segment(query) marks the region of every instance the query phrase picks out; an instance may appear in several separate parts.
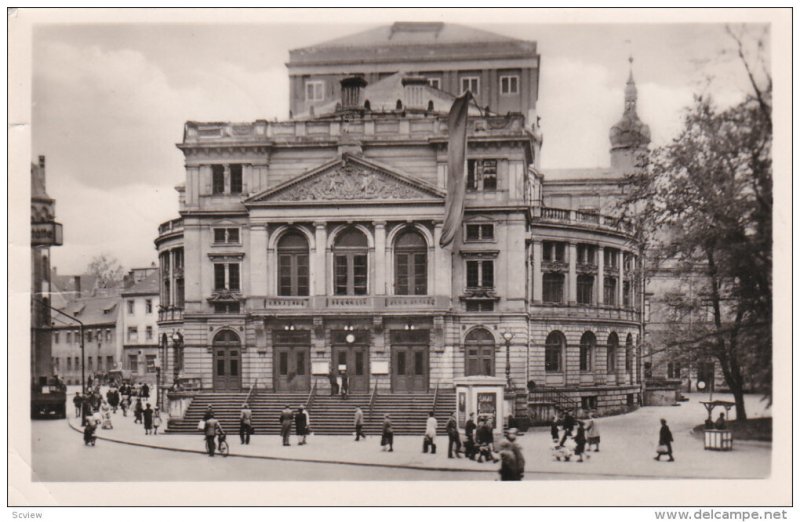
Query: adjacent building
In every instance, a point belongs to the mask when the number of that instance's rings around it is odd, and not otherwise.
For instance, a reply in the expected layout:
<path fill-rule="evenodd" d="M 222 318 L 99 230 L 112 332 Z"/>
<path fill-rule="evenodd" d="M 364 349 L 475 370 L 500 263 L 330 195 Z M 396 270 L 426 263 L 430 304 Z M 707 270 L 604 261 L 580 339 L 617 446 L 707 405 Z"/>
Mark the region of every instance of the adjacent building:
<path fill-rule="evenodd" d="M 450 24 L 396 24 L 289 54 L 292 119 L 280 122 L 187 122 L 179 148 L 185 156 L 186 180 L 178 188 L 181 217 L 162 224 L 156 242 L 160 263 L 160 332 L 167 355 L 162 366 L 169 383 L 191 380 L 207 390 L 305 391 L 328 388 L 328 373 L 346 368 L 353 392 L 424 393 L 452 389 L 460 383 L 500 382 L 516 398 L 515 416 L 545 419 L 555 405 L 596 409 L 602 412 L 623 411 L 640 403 L 641 286 L 638 280 L 639 252 L 627 226 L 610 215 L 622 178 L 649 143 L 649 132 L 636 113 L 636 87 L 629 77 L 620 122 L 611 129 L 611 168 L 602 170 L 544 172 L 538 167 L 543 137 L 535 118 L 540 59 L 534 44 Z M 454 244 L 440 247 L 446 198 L 448 131 L 446 117 L 453 99 L 467 89 L 478 99 L 469 115 L 465 214 Z"/>
<path fill-rule="evenodd" d="M 126 288 L 121 291 L 122 342 L 121 367 L 130 373 L 132 379 L 137 382 L 147 382 L 153 385 L 156 381 L 159 350 L 158 323 L 159 299 L 160 285 L 158 267 L 131 270 L 126 278 Z"/>

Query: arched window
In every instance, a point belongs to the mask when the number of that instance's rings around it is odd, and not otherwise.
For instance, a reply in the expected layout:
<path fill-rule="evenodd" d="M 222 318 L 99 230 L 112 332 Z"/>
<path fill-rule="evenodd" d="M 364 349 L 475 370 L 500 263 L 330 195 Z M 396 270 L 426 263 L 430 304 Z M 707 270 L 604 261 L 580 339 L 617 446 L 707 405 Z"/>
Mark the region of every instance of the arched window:
<path fill-rule="evenodd" d="M 632 334 L 629 333 L 626 338 L 625 366 L 626 372 L 631 373 L 633 368 L 633 341 Z"/>
<path fill-rule="evenodd" d="M 547 336 L 545 344 L 545 371 L 552 373 L 560 373 L 562 370 L 562 353 L 564 352 L 566 345 L 566 340 L 563 334 L 558 331 L 553 331 Z"/>
<path fill-rule="evenodd" d="M 368 258 L 367 254 L 368 244 L 367 239 L 363 233 L 354 228 L 350 228 L 339 235 L 333 248 L 334 252 L 334 295 L 367 295 Z"/>
<path fill-rule="evenodd" d="M 580 342 L 580 371 L 588 372 L 592 370 L 592 366 L 594 350 L 596 346 L 596 336 L 591 332 L 587 331 L 582 335 Z"/>
<path fill-rule="evenodd" d="M 617 349 L 619 345 L 619 340 L 617 334 L 613 331 L 609 336 L 607 342 L 607 373 L 610 374 L 614 373 L 616 370 L 616 365 Z"/>
<path fill-rule="evenodd" d="M 402 233 L 395 242 L 395 294 L 400 295 L 427 295 L 427 245 L 423 237 L 417 231 L 409 230 Z"/>
<path fill-rule="evenodd" d="M 309 296 L 309 249 L 307 240 L 301 233 L 293 231 L 284 235 L 278 243 L 278 293 L 282 296 Z"/>
<path fill-rule="evenodd" d="M 465 350 L 466 354 L 465 371 L 465 376 L 480 375 L 493 376 L 495 367 L 495 341 L 493 335 L 485 329 L 481 328 L 477 328 L 469 332 L 465 341 Z"/>

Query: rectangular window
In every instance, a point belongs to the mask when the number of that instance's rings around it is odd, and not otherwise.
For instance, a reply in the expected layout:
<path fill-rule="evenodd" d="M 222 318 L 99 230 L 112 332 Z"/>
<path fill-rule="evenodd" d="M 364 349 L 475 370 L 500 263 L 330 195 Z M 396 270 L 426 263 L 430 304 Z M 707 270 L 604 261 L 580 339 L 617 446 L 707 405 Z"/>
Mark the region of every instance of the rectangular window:
<path fill-rule="evenodd" d="M 240 290 L 239 264 L 232 263 L 228 265 L 228 290 Z"/>
<path fill-rule="evenodd" d="M 230 178 L 230 194 L 241 194 L 243 191 L 243 177 L 242 173 L 243 169 L 241 164 L 229 164 Z"/>
<path fill-rule="evenodd" d="M 461 78 L 461 87 L 460 94 L 464 94 L 465 92 L 470 91 L 475 96 L 479 95 L 479 76 L 465 76 Z"/>
<path fill-rule="evenodd" d="M 305 86 L 305 93 L 307 102 L 316 102 L 324 100 L 324 81 L 306 81 Z"/>
<path fill-rule="evenodd" d="M 334 267 L 334 275 L 335 291 L 336 295 L 367 295 L 367 254 L 339 254 L 335 256 Z"/>
<path fill-rule="evenodd" d="M 494 301 L 468 301 L 466 304 L 466 312 L 490 312 L 494 311 Z"/>
<path fill-rule="evenodd" d="M 105 338 L 106 342 L 110 342 L 111 340 L 111 331 L 110 329 L 106 329 L 105 332 Z"/>
<path fill-rule="evenodd" d="M 214 244 L 240 244 L 239 233 L 239 228 L 213 228 L 214 236 Z"/>
<path fill-rule="evenodd" d="M 519 94 L 519 77 L 515 75 L 513 76 L 500 76 L 500 88 L 501 94 L 506 95 L 514 95 Z"/>
<path fill-rule="evenodd" d="M 565 262 L 565 254 L 566 246 L 564 242 L 543 241 L 543 260 L 550 262 Z"/>
<path fill-rule="evenodd" d="M 668 363 L 667 374 L 668 378 L 677 379 L 681 378 L 681 371 L 680 364 L 670 362 L 672 363 Z"/>
<path fill-rule="evenodd" d="M 561 345 L 547 345 L 545 349 L 545 371 L 551 373 L 559 373 L 561 370 Z"/>
<path fill-rule="evenodd" d="M 225 192 L 224 165 L 211 165 L 212 173 L 212 194 L 222 194 Z"/>
<path fill-rule="evenodd" d="M 235 314 L 239 313 L 240 309 L 239 303 L 215 303 L 214 306 L 215 313 L 221 314 L 225 314 L 230 313 Z"/>
<path fill-rule="evenodd" d="M 469 260 L 467 263 L 467 288 L 494 288 L 493 271 L 494 266 L 492 260 Z"/>
<path fill-rule="evenodd" d="M 155 373 L 156 359 L 156 355 L 152 354 L 153 355 L 149 354 L 145 356 L 146 364 L 146 369 L 147 373 Z"/>
<path fill-rule="evenodd" d="M 110 370 L 114 368 L 114 361 L 113 356 L 107 356 L 106 359 L 106 368 Z"/>
<path fill-rule="evenodd" d="M 103 370 L 103 361 L 101 356 L 98 356 L 97 359 L 97 369 L 99 370 Z"/>
<path fill-rule="evenodd" d="M 604 304 L 610 306 L 615 306 L 617 299 L 617 278 L 613 277 L 604 277 Z"/>
<path fill-rule="evenodd" d="M 279 295 L 286 296 L 305 296 L 309 294 L 309 263 L 307 254 L 281 254 L 278 261 L 279 265 Z"/>
<path fill-rule="evenodd" d="M 579 275 L 577 278 L 577 303 L 585 305 L 591 305 L 593 301 L 593 290 L 594 276 L 590 275 Z"/>
<path fill-rule="evenodd" d="M 497 189 L 497 160 L 493 159 L 486 159 L 482 160 L 468 160 L 467 185 L 467 189 L 481 191 L 481 190 L 492 191 Z"/>
<path fill-rule="evenodd" d="M 424 375 L 424 353 L 420 351 L 416 351 L 414 354 L 414 361 L 415 375 L 419 376 Z"/>
<path fill-rule="evenodd" d="M 133 343 L 138 342 L 138 331 L 137 327 L 129 327 L 127 333 L 127 339 L 129 343 Z"/>
<path fill-rule="evenodd" d="M 66 335 L 66 342 L 67 344 L 71 344 L 72 342 L 72 336 L 71 332 L 67 332 Z"/>
<path fill-rule="evenodd" d="M 395 271 L 395 293 L 398 295 L 427 295 L 427 258 L 425 253 L 414 253 L 398 252 L 395 256 L 396 260 Z"/>
<path fill-rule="evenodd" d="M 490 241 L 494 239 L 494 224 L 466 224 L 466 237 L 467 241 Z"/>
<path fill-rule="evenodd" d="M 58 332 L 54 332 L 53 336 L 53 340 L 54 344 L 59 344 L 59 339 L 60 337 Z"/>
<path fill-rule="evenodd" d="M 222 290 L 226 289 L 225 280 L 226 265 L 222 263 L 215 263 L 214 266 L 214 290 Z"/>
<path fill-rule="evenodd" d="M 93 343 L 93 332 L 92 330 L 88 330 L 87 333 L 87 342 L 91 343 L 92 341 Z"/>
<path fill-rule="evenodd" d="M 87 369 L 90 371 L 94 370 L 93 369 L 93 357 L 91 356 L 88 357 L 88 362 Z"/>
<path fill-rule="evenodd" d="M 305 354 L 301 351 L 296 351 L 296 375 L 305 375 L 305 362 L 304 358 Z"/>
<path fill-rule="evenodd" d="M 359 351 L 355 353 L 355 374 L 360 376 L 364 374 L 364 353 Z"/>
<path fill-rule="evenodd" d="M 552 303 L 563 304 L 564 300 L 564 289 L 565 275 L 561 273 L 544 273 L 542 277 L 542 298 L 544 303 Z"/>
<path fill-rule="evenodd" d="M 72 359 L 71 357 L 67 357 L 67 370 L 70 371 L 72 370 Z"/>
<path fill-rule="evenodd" d="M 335 286 L 335 295 L 347 295 L 348 291 L 348 256 L 344 255 L 337 255 L 335 258 L 334 270 Z"/>
<path fill-rule="evenodd" d="M 353 258 L 353 290 L 355 295 L 366 295 L 367 291 L 367 255 L 355 255 Z"/>
<path fill-rule="evenodd" d="M 147 299 L 145 302 L 146 314 L 152 314 L 153 312 L 153 303 L 151 299 Z"/>
<path fill-rule="evenodd" d="M 618 255 L 619 251 L 615 249 L 605 248 L 604 251 L 604 267 L 615 269 L 619 268 L 618 261 Z"/>
<path fill-rule="evenodd" d="M 397 355 L 397 375 L 406 375 L 406 351 L 400 351 Z"/>
<path fill-rule="evenodd" d="M 152 326 L 147 326 L 146 329 L 146 340 L 148 340 L 148 341 L 153 339 L 153 330 Z"/>
<path fill-rule="evenodd" d="M 133 300 L 128 300 L 127 303 L 127 310 L 128 314 L 134 314 L 134 313 L 135 307 L 134 309 L 135 304 Z"/>
<path fill-rule="evenodd" d="M 436 89 L 440 89 L 441 91 L 441 79 L 439 78 L 428 78 L 428 82 L 430 86 Z"/>

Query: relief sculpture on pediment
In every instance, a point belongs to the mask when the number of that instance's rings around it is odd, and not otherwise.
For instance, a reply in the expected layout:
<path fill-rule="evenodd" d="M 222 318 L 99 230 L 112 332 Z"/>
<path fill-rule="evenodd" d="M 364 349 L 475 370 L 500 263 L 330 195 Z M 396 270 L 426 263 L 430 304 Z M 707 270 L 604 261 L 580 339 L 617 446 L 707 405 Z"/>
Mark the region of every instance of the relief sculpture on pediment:
<path fill-rule="evenodd" d="M 275 201 L 312 201 L 327 200 L 416 199 L 427 197 L 425 193 L 411 186 L 387 176 L 363 167 L 348 164 L 297 183 L 274 195 L 271 199 Z"/>

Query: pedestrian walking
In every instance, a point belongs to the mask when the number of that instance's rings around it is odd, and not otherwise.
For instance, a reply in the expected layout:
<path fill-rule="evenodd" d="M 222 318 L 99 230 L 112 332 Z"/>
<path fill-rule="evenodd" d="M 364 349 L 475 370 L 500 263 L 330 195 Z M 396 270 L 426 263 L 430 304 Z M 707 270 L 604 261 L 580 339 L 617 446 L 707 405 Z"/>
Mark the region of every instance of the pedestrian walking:
<path fill-rule="evenodd" d="M 343 393 L 342 386 L 343 383 L 342 374 L 340 373 L 336 375 L 336 387 L 337 391 Z"/>
<path fill-rule="evenodd" d="M 593 413 L 589 413 L 589 418 L 586 424 L 586 429 L 588 451 L 589 449 L 590 451 L 593 444 L 595 447 L 595 452 L 599 452 L 600 432 L 598 424 Z"/>
<path fill-rule="evenodd" d="M 659 434 L 659 445 L 657 449 L 657 455 L 654 460 L 660 461 L 660 457 L 665 454 L 669 457 L 669 462 L 674 462 L 674 460 L 671 443 L 673 442 L 673 437 L 665 419 L 660 419 L 661 426 Z"/>
<path fill-rule="evenodd" d="M 157 405 L 154 410 L 153 419 L 153 435 L 157 435 L 157 433 L 162 421 L 161 419 L 159 407 Z"/>
<path fill-rule="evenodd" d="M 559 443 L 559 446 L 563 447 L 566 440 L 573 435 L 573 430 L 575 426 L 575 419 L 570 411 L 566 411 L 563 421 L 563 425 L 564 433 Z"/>
<path fill-rule="evenodd" d="M 208 403 L 206 410 L 204 414 L 203 420 L 207 420 L 212 417 L 216 417 L 215 416 L 212 405 Z"/>
<path fill-rule="evenodd" d="M 92 414 L 91 401 L 90 403 L 89 397 L 85 395 L 83 398 L 81 405 L 81 412 L 82 426 L 85 426 L 89 420 Z"/>
<path fill-rule="evenodd" d="M 354 421 L 355 435 L 355 441 L 359 441 L 361 437 L 362 438 L 366 438 L 363 432 L 363 423 L 364 417 L 363 412 L 358 405 L 355 409 Z"/>
<path fill-rule="evenodd" d="M 336 374 L 333 369 L 331 369 L 328 376 L 331 389 L 331 396 L 337 396 L 339 388 L 337 382 L 337 378 Z"/>
<path fill-rule="evenodd" d="M 252 411 L 247 403 L 244 403 L 240 412 L 240 424 L 239 429 L 240 441 L 242 445 L 249 445 L 252 431 Z"/>
<path fill-rule="evenodd" d="M 109 404 L 105 401 L 102 402 L 100 410 L 102 419 L 102 429 L 106 430 L 113 429 L 111 418 L 111 409 Z"/>
<path fill-rule="evenodd" d="M 111 408 L 113 414 L 115 414 L 119 405 L 120 400 L 120 396 L 119 392 L 115 387 L 111 387 L 108 391 L 106 395 L 107 402 Z"/>
<path fill-rule="evenodd" d="M 308 415 L 303 405 L 300 405 L 297 412 L 294 417 L 296 433 L 298 440 L 298 445 L 304 445 L 307 443 L 306 438 L 308 434 Z"/>
<path fill-rule="evenodd" d="M 478 423 L 478 428 L 476 434 L 479 451 L 477 462 L 491 461 L 496 463 L 499 460 L 493 455 L 494 445 L 494 435 L 491 427 L 486 417 L 480 417 Z"/>
<path fill-rule="evenodd" d="M 82 404 L 83 400 L 81 396 L 80 392 L 76 392 L 76 393 L 73 399 L 73 403 L 75 408 L 75 415 L 76 419 L 81 417 L 82 408 Z"/>
<path fill-rule="evenodd" d="M 559 442 L 559 425 L 561 421 L 560 414 L 557 412 L 555 412 L 550 424 L 550 431 L 552 440 L 554 444 Z"/>
<path fill-rule="evenodd" d="M 477 446 L 475 440 L 475 432 L 477 427 L 474 421 L 474 413 L 470 413 L 467 421 L 465 425 L 465 434 L 466 438 L 465 443 L 465 456 L 471 460 L 475 460 L 477 453 Z"/>
<path fill-rule="evenodd" d="M 216 449 L 215 439 L 218 434 L 225 434 L 218 420 L 214 416 L 212 411 L 211 416 L 205 421 L 203 430 L 206 441 L 207 450 L 210 457 L 214 457 Z"/>
<path fill-rule="evenodd" d="M 153 411 L 151 407 L 150 403 L 146 403 L 146 407 L 143 411 L 144 427 L 146 436 L 147 435 L 151 434 L 153 427 Z"/>
<path fill-rule="evenodd" d="M 583 462 L 583 456 L 585 452 L 586 444 L 587 441 L 585 432 L 585 428 L 583 423 L 579 421 L 577 425 L 577 432 L 574 438 L 575 445 L 574 453 L 578 458 L 577 462 Z M 586 458 L 589 458 L 588 454 Z"/>
<path fill-rule="evenodd" d="M 426 422 L 426 427 L 423 442 L 423 453 L 428 453 L 428 449 L 431 449 L 430 454 L 436 454 L 436 432 L 438 427 L 438 423 L 434 416 L 434 412 L 429 412 L 429 416 Z"/>
<path fill-rule="evenodd" d="M 391 421 L 390 414 L 384 414 L 384 420 L 382 430 L 382 434 L 381 441 L 382 451 L 387 451 L 387 445 L 389 452 L 393 452 L 393 429 Z"/>
<path fill-rule="evenodd" d="M 453 458 L 453 449 L 455 446 L 455 454 L 457 458 L 461 458 L 461 450 L 462 446 L 456 418 L 456 414 L 454 411 L 450 416 L 446 425 L 446 429 L 448 436 L 448 458 Z"/>
<path fill-rule="evenodd" d="M 131 401 L 129 396 L 123 396 L 121 402 L 121 407 L 123 414 L 126 418 L 131 405 Z"/>
<path fill-rule="evenodd" d="M 517 428 L 509 428 L 504 440 L 498 445 L 501 463 L 499 471 L 501 481 L 520 481 L 524 478 L 525 460 L 520 446 L 516 441 L 518 433 Z"/>
<path fill-rule="evenodd" d="M 150 393 L 150 388 L 148 384 L 144 383 L 141 388 L 141 397 L 145 399 L 145 400 L 149 399 Z"/>
<path fill-rule="evenodd" d="M 348 374 L 346 370 L 344 370 L 341 375 L 341 394 L 343 399 L 347 399 L 349 391 L 349 378 Z"/>
<path fill-rule="evenodd" d="M 140 425 L 143 421 L 142 414 L 143 416 L 143 408 L 142 403 L 140 398 L 137 398 L 137 400 L 134 409 L 134 413 L 135 419 L 134 423 L 140 423 Z"/>
<path fill-rule="evenodd" d="M 290 407 L 287 404 L 284 409 L 281 413 L 279 417 L 279 421 L 281 426 L 281 431 L 280 431 L 283 443 L 283 446 L 290 446 L 290 434 L 293 417 L 293 413 Z"/>

